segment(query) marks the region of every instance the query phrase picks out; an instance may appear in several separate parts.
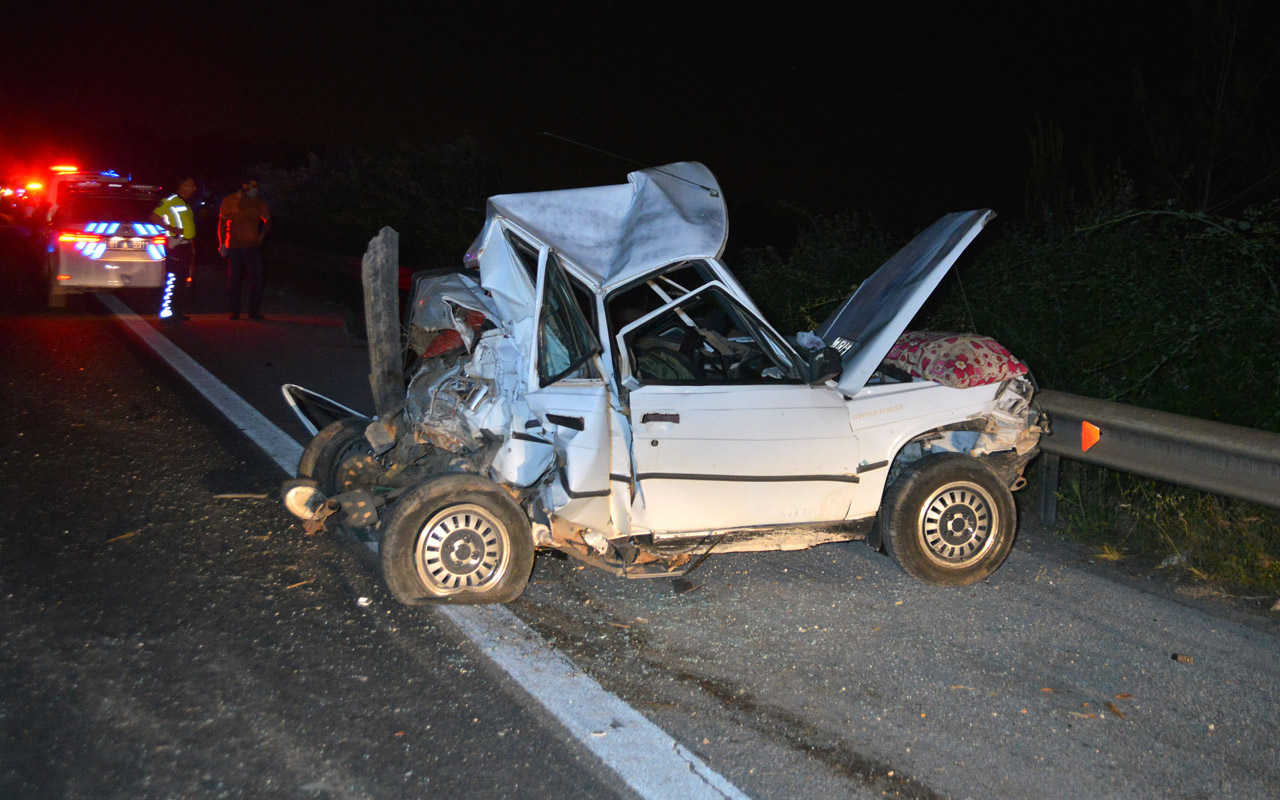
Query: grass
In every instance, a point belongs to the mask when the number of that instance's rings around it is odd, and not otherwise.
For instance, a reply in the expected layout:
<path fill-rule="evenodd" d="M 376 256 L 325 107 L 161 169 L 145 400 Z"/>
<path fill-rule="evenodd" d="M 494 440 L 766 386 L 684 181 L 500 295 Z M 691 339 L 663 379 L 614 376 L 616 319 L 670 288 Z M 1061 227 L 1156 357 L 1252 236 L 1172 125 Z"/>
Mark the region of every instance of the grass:
<path fill-rule="evenodd" d="M 1280 512 L 1240 501 L 1139 478 L 1097 467 L 1064 462 L 1059 497 L 1063 520 L 1061 533 L 1099 548 L 1096 558 L 1111 561 L 1142 557 L 1188 579 L 1215 584 L 1236 596 L 1270 597 L 1280 593 Z"/>

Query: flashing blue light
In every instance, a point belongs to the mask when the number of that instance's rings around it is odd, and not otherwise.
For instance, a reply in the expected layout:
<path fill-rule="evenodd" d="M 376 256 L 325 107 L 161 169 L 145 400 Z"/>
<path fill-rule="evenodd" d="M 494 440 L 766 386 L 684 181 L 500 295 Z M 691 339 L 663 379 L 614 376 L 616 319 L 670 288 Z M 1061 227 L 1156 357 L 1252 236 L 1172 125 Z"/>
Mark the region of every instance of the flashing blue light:
<path fill-rule="evenodd" d="M 163 319 L 171 317 L 173 313 L 171 306 L 174 285 L 176 276 L 173 272 L 167 273 L 166 282 L 159 314 L 160 318 Z"/>
<path fill-rule="evenodd" d="M 85 252 L 91 260 L 95 260 L 100 259 L 105 252 L 107 247 L 106 242 L 98 242 L 90 245 Z"/>
<path fill-rule="evenodd" d="M 165 256 L 165 251 L 163 246 L 153 244 L 147 245 L 147 251 L 152 260 L 162 260 Z"/>
<path fill-rule="evenodd" d="M 86 245 L 86 242 L 81 241 L 74 244 L 74 249 L 77 251 L 83 251 Z"/>
<path fill-rule="evenodd" d="M 107 177 L 116 177 L 116 178 L 120 177 L 116 171 L 112 170 L 108 170 L 101 173 L 100 174 Z"/>
<path fill-rule="evenodd" d="M 106 233 L 111 234 L 115 234 L 120 227 L 120 223 L 116 222 L 108 223 L 108 228 Z"/>

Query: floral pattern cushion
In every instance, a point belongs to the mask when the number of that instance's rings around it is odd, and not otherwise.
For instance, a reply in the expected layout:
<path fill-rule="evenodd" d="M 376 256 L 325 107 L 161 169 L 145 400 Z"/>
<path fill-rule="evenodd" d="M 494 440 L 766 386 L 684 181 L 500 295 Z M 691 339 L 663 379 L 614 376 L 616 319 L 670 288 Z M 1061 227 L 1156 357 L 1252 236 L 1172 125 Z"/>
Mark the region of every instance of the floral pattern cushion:
<path fill-rule="evenodd" d="M 916 377 L 927 379 L 952 388 L 965 388 L 998 382 L 1027 373 L 1028 368 L 1005 348 L 991 338 L 972 334 L 958 334 L 918 331 L 906 331 L 889 350 L 886 361 Z"/>

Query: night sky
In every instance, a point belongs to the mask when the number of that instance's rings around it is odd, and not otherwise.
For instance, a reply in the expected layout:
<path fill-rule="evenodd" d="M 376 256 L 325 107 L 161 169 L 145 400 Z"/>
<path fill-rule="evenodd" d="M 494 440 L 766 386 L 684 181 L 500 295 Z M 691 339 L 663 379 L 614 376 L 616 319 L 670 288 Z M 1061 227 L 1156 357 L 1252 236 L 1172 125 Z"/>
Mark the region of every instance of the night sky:
<path fill-rule="evenodd" d="M 230 177 L 257 159 L 291 167 L 310 151 L 344 145 L 473 138 L 519 190 L 621 182 L 633 165 L 544 136 L 547 131 L 649 164 L 698 159 L 717 173 L 732 207 L 789 201 L 817 213 L 849 209 L 903 224 L 921 224 L 950 209 L 1020 204 L 1029 159 L 1026 135 L 1040 120 L 1062 126 L 1069 155 L 1090 152 L 1099 163 L 1140 161 L 1142 146 L 1130 85 L 1134 70 L 1169 88 L 1186 74 L 1206 3 L 851 3 L 814 5 L 657 3 L 617 4 L 462 4 L 196 3 L 50 3 L 9 9 L 0 82 L 0 176 L 67 158 L 165 181 L 177 169 Z M 1275 4 L 1251 9 L 1254 31 L 1276 24 Z"/>

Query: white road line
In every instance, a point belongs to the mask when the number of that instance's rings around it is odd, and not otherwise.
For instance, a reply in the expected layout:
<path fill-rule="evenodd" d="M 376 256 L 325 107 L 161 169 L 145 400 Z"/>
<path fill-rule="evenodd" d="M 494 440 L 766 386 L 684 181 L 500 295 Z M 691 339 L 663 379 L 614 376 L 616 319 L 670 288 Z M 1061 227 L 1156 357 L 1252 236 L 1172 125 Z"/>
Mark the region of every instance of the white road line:
<path fill-rule="evenodd" d="M 443 606 L 430 609 L 444 616 L 569 730 L 570 734 L 608 766 L 640 797 L 655 800 L 672 798 L 748 800 L 746 795 L 624 701 L 607 691 L 503 606 Z M 123 323 L 251 439 L 288 475 L 292 475 L 304 448 L 116 298 L 101 293 L 96 296 Z"/>

